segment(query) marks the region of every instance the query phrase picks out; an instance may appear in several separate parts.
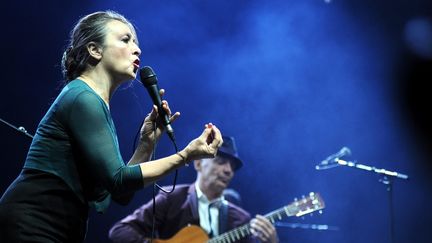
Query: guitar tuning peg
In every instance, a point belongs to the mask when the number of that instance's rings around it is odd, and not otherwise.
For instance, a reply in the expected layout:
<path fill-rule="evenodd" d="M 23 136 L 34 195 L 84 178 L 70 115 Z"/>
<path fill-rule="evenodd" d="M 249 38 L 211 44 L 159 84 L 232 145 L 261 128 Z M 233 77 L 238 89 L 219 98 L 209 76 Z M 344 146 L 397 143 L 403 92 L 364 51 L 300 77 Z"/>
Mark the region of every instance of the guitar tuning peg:
<path fill-rule="evenodd" d="M 309 195 L 310 198 L 314 198 L 315 197 L 315 193 L 314 192 L 310 192 Z"/>
<path fill-rule="evenodd" d="M 302 195 L 302 200 L 305 204 L 306 203 L 308 199 L 307 200 L 305 195 Z"/>
<path fill-rule="evenodd" d="M 292 203 L 296 206 L 300 205 L 299 204 L 298 199 L 296 196 L 294 199 L 294 203 Z"/>
<path fill-rule="evenodd" d="M 321 210 L 317 211 L 320 213 L 318 214 L 323 214 L 323 211 Z"/>

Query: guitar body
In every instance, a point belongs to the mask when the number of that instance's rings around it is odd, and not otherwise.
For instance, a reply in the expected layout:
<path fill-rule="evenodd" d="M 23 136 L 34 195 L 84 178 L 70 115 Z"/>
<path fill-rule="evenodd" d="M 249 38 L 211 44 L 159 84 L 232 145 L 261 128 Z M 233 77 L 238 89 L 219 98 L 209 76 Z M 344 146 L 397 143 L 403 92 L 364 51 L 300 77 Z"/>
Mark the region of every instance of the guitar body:
<path fill-rule="evenodd" d="M 154 238 L 153 243 L 203 243 L 208 242 L 209 238 L 207 234 L 203 229 L 198 226 L 194 225 L 193 225 L 188 226 L 183 228 L 172 237 L 169 239 L 164 240 L 160 239 L 155 239 Z"/>

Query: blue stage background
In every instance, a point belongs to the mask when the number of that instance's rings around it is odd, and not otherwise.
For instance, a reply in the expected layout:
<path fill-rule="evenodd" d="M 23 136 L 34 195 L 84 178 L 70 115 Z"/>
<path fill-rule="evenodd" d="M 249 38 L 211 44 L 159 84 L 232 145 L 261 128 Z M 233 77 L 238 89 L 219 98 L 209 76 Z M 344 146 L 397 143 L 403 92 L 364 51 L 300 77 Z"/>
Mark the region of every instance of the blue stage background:
<path fill-rule="evenodd" d="M 122 13 L 135 24 L 140 43 L 142 64 L 152 66 L 158 76 L 160 87 L 166 89 L 166 96 L 173 110 L 181 112 L 181 117 L 174 125 L 179 146 L 183 147 L 201 132 L 205 123 L 213 122 L 227 135 L 234 136 L 245 165 L 236 175 L 231 187 L 241 192 L 244 208 L 254 214 L 272 211 L 311 191 L 319 192 L 327 205 L 323 213 L 303 218 L 287 218 L 282 222 L 331 225 L 339 229 L 325 231 L 277 227 L 281 242 L 342 242 L 389 242 L 389 195 L 379 175 L 346 167 L 317 171 L 315 165 L 344 146 L 348 146 L 353 154 L 346 159 L 408 174 L 411 180 L 395 180 L 393 195 L 395 242 L 430 242 L 431 208 L 431 168 L 432 134 L 431 130 L 432 34 L 432 2 L 428 0 L 406 1 L 343 1 L 339 0 L 275 1 L 201 1 L 195 0 L 161 1 L 115 1 L 78 1 L 9 1 L 2 4 L 2 37 L 0 41 L 2 80 L 0 92 L 0 118 L 34 133 L 38 123 L 61 88 L 62 82 L 60 62 L 71 29 L 79 18 L 93 11 L 111 9 Z M 111 109 L 116 125 L 124 159 L 128 160 L 133 150 L 133 139 L 143 118 L 151 110 L 151 102 L 144 88 L 136 80 L 121 87 L 114 96 Z M 21 170 L 31 139 L 1 123 L 0 161 L 2 165 L 0 192 L 4 191 Z M 137 192 L 133 201 L 124 207 L 113 203 L 105 215 L 91 214 L 86 242 L 108 242 L 107 233 L 111 225 L 151 198 L 152 187 Z M 179 183 L 193 183 L 195 174 L 192 166 L 179 169 Z M 162 157 L 175 151 L 165 136 L 157 148 L 157 156 Z M 159 183 L 165 185 L 172 183 L 173 174 Z"/>

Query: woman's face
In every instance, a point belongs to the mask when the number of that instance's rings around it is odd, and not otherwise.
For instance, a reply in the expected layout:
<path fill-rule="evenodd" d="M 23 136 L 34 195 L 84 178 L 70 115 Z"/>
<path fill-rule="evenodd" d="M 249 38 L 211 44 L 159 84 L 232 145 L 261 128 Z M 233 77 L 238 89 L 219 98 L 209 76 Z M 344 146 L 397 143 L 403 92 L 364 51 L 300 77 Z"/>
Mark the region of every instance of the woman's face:
<path fill-rule="evenodd" d="M 102 51 L 102 57 L 99 64 L 103 65 L 107 71 L 113 78 L 114 80 L 123 81 L 135 79 L 139 66 L 140 61 L 139 58 L 141 51 L 138 46 L 136 37 L 128 25 L 122 22 L 115 20 L 107 22 L 105 42 Z"/>

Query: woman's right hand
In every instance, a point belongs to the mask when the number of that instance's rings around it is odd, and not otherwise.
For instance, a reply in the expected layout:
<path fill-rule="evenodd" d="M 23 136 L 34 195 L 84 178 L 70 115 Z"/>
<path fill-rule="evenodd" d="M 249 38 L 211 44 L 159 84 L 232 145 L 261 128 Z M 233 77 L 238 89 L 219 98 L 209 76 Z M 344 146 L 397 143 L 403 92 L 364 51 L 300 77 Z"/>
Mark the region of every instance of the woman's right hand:
<path fill-rule="evenodd" d="M 206 158 L 214 158 L 216 155 L 219 148 L 223 142 L 222 136 L 220 130 L 216 126 L 211 123 L 205 125 L 205 128 L 202 134 L 197 138 L 191 141 L 183 150 L 179 152 L 185 161 L 191 161 Z"/>

